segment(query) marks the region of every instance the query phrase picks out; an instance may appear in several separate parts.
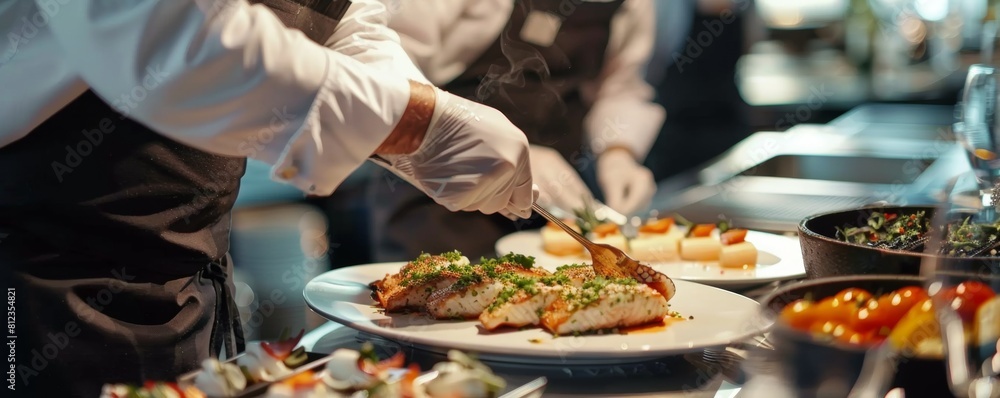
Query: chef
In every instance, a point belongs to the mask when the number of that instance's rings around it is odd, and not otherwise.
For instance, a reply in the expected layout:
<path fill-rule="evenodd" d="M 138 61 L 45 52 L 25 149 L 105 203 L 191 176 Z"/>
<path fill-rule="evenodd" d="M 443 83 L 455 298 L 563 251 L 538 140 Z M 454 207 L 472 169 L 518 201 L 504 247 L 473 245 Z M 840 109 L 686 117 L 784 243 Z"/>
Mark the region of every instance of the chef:
<path fill-rule="evenodd" d="M 659 131 L 666 114 L 661 107 L 651 102 L 654 90 L 644 81 L 644 70 L 655 38 L 653 1 L 642 0 L 383 0 L 392 11 L 389 26 L 398 32 L 404 49 L 432 82 L 453 93 L 499 109 L 529 136 L 533 177 L 540 190 L 539 204 L 568 211 L 581 208 L 592 195 L 580 173 L 592 181 L 596 173 L 596 188 L 609 206 L 626 215 L 646 208 L 656 190 L 652 173 L 641 164 Z M 473 258 L 494 254 L 494 244 L 501 236 L 529 226 L 523 222 L 475 214 L 451 214 L 413 189 L 389 176 L 373 179 L 370 188 L 375 206 L 372 216 L 374 257 L 380 261 L 404 260 L 424 253 L 458 249 Z M 434 233 L 414 233 L 417 229 Z"/>
<path fill-rule="evenodd" d="M 512 218 L 529 216 L 533 196 L 526 138 L 500 112 L 428 86 L 398 45 L 398 37 L 385 27 L 386 7 L 374 1 L 265 1 L 268 7 L 243 1 L 167 1 L 40 0 L 9 2 L 0 7 L 0 25 L 10 32 L 0 43 L 0 238 L 0 268 L 17 300 L 8 311 L 16 313 L 16 394 L 43 397 L 96 397 L 103 383 L 172 380 L 210 356 L 240 352 L 243 339 L 230 293 L 232 265 L 228 258 L 230 215 L 247 157 L 273 164 L 272 176 L 313 195 L 329 195 L 353 170 L 370 158 L 416 186 L 448 210 L 504 214 Z"/>

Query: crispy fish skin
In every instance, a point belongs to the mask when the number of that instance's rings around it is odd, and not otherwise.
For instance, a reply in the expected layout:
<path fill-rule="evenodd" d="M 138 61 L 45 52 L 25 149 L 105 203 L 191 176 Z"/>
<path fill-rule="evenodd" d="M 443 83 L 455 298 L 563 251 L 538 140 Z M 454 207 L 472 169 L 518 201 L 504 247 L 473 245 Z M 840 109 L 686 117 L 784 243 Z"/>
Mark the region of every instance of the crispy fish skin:
<path fill-rule="evenodd" d="M 415 309 L 422 309 L 429 297 L 433 292 L 447 288 L 459 280 L 462 274 L 447 270 L 451 266 L 468 266 L 469 262 L 467 258 L 462 257 L 456 261 L 452 261 L 442 256 L 435 256 L 423 255 L 408 263 L 402 267 L 398 273 L 386 275 L 383 279 L 372 284 L 375 289 L 375 298 L 387 312 L 396 312 Z"/>
<path fill-rule="evenodd" d="M 667 299 L 657 291 L 644 284 L 630 284 L 608 283 L 604 286 L 593 288 L 568 288 L 546 308 L 541 318 L 541 326 L 555 335 L 578 333 L 621 327 L 636 326 L 660 320 L 668 315 Z"/>
<path fill-rule="evenodd" d="M 586 282 L 592 280 L 597 276 L 592 266 L 580 264 L 573 264 L 560 267 L 556 270 L 555 275 L 559 275 L 566 276 L 572 286 L 580 287 Z"/>
<path fill-rule="evenodd" d="M 507 300 L 494 308 L 488 308 L 479 315 L 479 319 L 483 327 L 490 331 L 503 326 L 520 327 L 538 324 L 545 308 L 558 298 L 564 286 L 548 286 L 538 282 L 536 290 L 528 289 L 519 289 Z"/>
<path fill-rule="evenodd" d="M 516 264 L 500 263 L 488 271 L 478 268 L 474 265 L 469 267 L 481 278 L 479 282 L 462 284 L 458 283 L 432 293 L 428 299 L 425 308 L 426 312 L 433 317 L 439 319 L 476 319 L 489 306 L 493 303 L 501 292 L 508 284 L 502 280 L 507 276 L 518 276 L 524 278 L 534 278 L 548 276 L 549 272 L 541 268 L 525 268 Z"/>
<path fill-rule="evenodd" d="M 488 281 L 475 284 L 459 289 L 445 288 L 432 293 L 428 299 L 425 309 L 428 314 L 437 319 L 473 319 L 479 316 L 488 306 L 494 302 L 505 286 L 503 282 L 497 281 Z"/>
<path fill-rule="evenodd" d="M 461 275 L 456 273 L 444 271 L 436 277 L 406 286 L 401 285 L 394 289 L 383 292 L 379 292 L 378 299 L 382 307 L 388 312 L 398 312 L 412 310 L 420 310 L 424 308 L 428 300 L 434 292 L 446 289 L 460 279 Z"/>

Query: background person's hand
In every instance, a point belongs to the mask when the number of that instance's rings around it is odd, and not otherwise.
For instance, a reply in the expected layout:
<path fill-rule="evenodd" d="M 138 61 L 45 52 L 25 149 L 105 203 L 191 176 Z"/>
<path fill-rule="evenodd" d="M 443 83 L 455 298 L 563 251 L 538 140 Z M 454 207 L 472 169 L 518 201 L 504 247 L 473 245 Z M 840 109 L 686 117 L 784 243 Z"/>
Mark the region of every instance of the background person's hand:
<path fill-rule="evenodd" d="M 598 159 L 596 168 L 598 183 L 602 190 L 607 205 L 622 214 L 629 215 L 648 207 L 656 191 L 656 184 L 652 172 L 637 162 L 633 156 L 628 150 L 620 148 L 613 148 L 602 153 Z"/>
<path fill-rule="evenodd" d="M 390 164 L 379 163 L 424 192 L 438 203 L 453 211 L 478 211 L 488 214 L 500 212 L 526 218 L 530 217 L 533 195 L 528 143 L 524 133 L 510 122 L 500 111 L 436 89 L 436 100 L 429 128 L 415 152 L 404 154 L 375 153 Z"/>
<path fill-rule="evenodd" d="M 592 194 L 577 172 L 563 157 L 560 153 L 553 149 L 537 145 L 530 145 L 531 172 L 534 182 L 539 188 L 539 195 L 537 201 L 542 208 L 550 208 L 554 207 L 571 213 L 575 210 L 583 208 L 588 200 L 592 200 Z"/>

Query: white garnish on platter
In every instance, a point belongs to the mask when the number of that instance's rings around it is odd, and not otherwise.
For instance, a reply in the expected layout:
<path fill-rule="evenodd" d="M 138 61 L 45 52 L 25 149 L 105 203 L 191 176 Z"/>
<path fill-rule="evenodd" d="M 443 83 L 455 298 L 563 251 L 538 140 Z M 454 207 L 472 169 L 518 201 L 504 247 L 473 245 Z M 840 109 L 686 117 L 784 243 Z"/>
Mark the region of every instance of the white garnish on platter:
<path fill-rule="evenodd" d="M 196 376 L 194 382 L 195 386 L 207 395 L 215 397 L 230 397 L 235 396 L 246 388 L 247 381 L 244 375 L 238 366 L 230 363 L 223 363 L 214 358 L 210 358 L 202 361 L 202 369 Z"/>
<path fill-rule="evenodd" d="M 376 380 L 374 376 L 364 372 L 358 366 L 361 354 L 357 351 L 348 349 L 338 349 L 331 354 L 331 360 L 327 363 L 324 377 L 324 381 L 331 387 L 337 390 L 362 389 L 366 388 L 373 384 Z"/>
<path fill-rule="evenodd" d="M 446 397 L 489 397 L 494 396 L 505 387 L 505 381 L 492 373 L 488 367 L 459 351 L 449 351 L 448 357 L 449 361 L 436 364 L 433 369 L 438 372 L 438 376 L 426 383 L 423 387 L 423 391 L 429 398 Z"/>
<path fill-rule="evenodd" d="M 284 384 L 279 383 L 271 386 L 268 390 L 266 397 L 270 398 L 345 398 L 350 396 L 344 395 L 331 390 L 321 383 L 308 387 L 294 387 Z"/>
<path fill-rule="evenodd" d="M 251 377 L 257 380 L 268 381 L 272 381 L 285 376 L 293 372 L 280 360 L 273 357 L 264 350 L 259 342 L 255 342 L 247 345 L 246 349 L 243 355 L 237 358 L 237 364 L 242 367 L 246 368 Z"/>

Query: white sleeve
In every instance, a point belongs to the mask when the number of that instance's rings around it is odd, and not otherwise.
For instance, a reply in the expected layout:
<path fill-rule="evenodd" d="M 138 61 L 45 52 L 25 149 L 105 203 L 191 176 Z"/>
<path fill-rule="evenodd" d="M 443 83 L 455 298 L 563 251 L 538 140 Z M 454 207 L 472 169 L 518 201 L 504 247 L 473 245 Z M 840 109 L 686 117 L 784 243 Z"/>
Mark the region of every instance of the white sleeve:
<path fill-rule="evenodd" d="M 51 16 L 49 25 L 67 60 L 97 94 L 130 117 L 175 140 L 200 149 L 222 155 L 253 158 L 274 165 L 272 176 L 315 195 L 329 194 L 383 142 L 398 121 L 409 100 L 409 85 L 404 75 L 380 74 L 357 60 L 314 43 L 298 31 L 287 29 L 272 12 L 262 5 L 251 6 L 244 0 L 73 0 Z"/>
<path fill-rule="evenodd" d="M 585 130 L 592 150 L 598 155 L 609 147 L 620 146 L 630 149 L 639 161 L 643 160 L 656 139 L 666 115 L 662 107 L 652 102 L 654 90 L 644 79 L 645 68 L 652 50 L 655 37 L 655 14 L 652 0 L 627 0 L 612 22 L 612 30 L 603 71 L 597 87 L 593 105 L 585 120 Z"/>
<path fill-rule="evenodd" d="M 400 44 L 398 34 L 388 27 L 390 15 L 386 5 L 376 0 L 354 0 L 332 35 L 325 44 L 333 50 L 351 57 L 377 70 L 402 74 L 410 79 L 431 84 L 414 64 Z M 394 0 L 389 4 L 398 3 L 398 0 Z"/>

